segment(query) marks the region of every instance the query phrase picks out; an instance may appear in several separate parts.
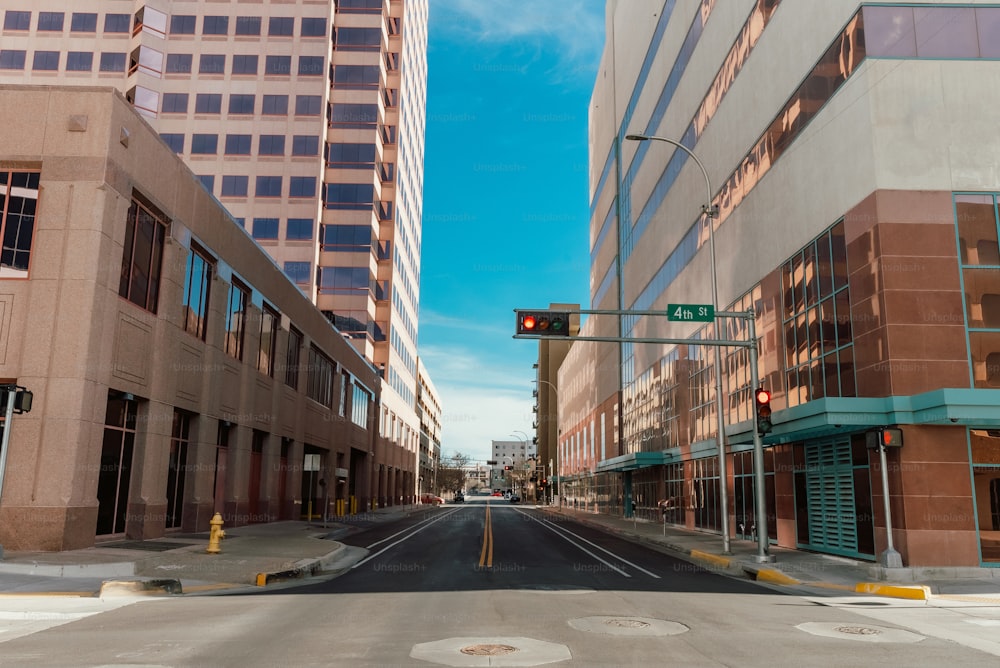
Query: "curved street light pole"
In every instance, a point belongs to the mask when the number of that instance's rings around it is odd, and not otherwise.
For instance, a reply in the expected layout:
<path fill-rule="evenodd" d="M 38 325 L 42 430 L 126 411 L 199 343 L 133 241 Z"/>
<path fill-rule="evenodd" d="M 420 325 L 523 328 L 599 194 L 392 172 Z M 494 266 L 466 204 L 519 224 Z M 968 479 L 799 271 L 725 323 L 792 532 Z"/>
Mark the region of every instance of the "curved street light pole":
<path fill-rule="evenodd" d="M 722 519 L 723 554 L 731 554 L 728 509 L 728 483 L 725 442 L 724 398 L 722 392 L 722 372 L 721 351 L 719 346 L 715 346 L 714 366 L 718 423 L 718 445 L 720 488 L 720 500 Z M 680 149 L 693 159 L 702 172 L 705 182 L 707 193 L 705 202 L 702 206 L 702 211 L 708 220 L 711 269 L 711 285 L 713 305 L 716 310 L 720 309 L 718 293 L 716 255 L 713 218 L 719 215 L 718 208 L 712 204 L 713 192 L 706 168 L 699 158 L 688 148 L 678 141 L 656 135 L 629 134 L 624 138 L 635 141 L 661 141 Z M 718 338 L 718 319 L 714 324 Z"/>

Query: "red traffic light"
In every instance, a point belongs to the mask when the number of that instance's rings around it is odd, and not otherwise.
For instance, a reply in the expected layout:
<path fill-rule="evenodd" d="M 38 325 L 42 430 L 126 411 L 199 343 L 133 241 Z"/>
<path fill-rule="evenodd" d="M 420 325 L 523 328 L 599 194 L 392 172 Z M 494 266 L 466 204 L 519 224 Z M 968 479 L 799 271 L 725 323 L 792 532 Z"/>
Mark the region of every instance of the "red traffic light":
<path fill-rule="evenodd" d="M 758 388 L 755 392 L 756 401 L 759 405 L 766 404 L 770 401 L 771 396 L 769 391 L 762 388 Z"/>
<path fill-rule="evenodd" d="M 756 430 L 761 435 L 769 433 L 772 429 L 770 399 L 772 394 L 764 388 L 757 388 L 754 392 L 756 407 Z"/>
<path fill-rule="evenodd" d="M 534 311 L 516 310 L 516 333 L 520 335 L 531 334 L 545 336 L 569 336 L 569 313 L 560 311 Z"/>

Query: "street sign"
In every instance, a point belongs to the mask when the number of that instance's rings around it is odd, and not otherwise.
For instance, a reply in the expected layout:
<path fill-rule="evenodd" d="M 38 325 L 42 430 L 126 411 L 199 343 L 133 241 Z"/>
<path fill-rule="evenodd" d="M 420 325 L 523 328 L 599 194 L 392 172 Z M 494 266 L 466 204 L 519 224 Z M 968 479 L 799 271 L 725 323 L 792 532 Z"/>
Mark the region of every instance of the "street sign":
<path fill-rule="evenodd" d="M 668 304 L 667 311 L 667 321 L 713 322 L 715 319 L 715 310 L 713 305 L 697 304 Z"/>

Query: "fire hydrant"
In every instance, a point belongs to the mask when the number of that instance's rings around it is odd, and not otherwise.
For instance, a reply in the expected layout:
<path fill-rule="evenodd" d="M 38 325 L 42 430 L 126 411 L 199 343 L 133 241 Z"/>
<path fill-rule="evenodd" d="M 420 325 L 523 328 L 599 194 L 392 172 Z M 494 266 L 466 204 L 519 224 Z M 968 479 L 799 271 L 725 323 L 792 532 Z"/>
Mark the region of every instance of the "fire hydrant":
<path fill-rule="evenodd" d="M 222 528 L 223 524 L 223 520 L 220 513 L 216 513 L 210 521 L 210 526 L 209 543 L 206 551 L 210 554 L 216 554 L 221 552 L 220 545 L 221 539 L 225 538 L 225 532 Z"/>

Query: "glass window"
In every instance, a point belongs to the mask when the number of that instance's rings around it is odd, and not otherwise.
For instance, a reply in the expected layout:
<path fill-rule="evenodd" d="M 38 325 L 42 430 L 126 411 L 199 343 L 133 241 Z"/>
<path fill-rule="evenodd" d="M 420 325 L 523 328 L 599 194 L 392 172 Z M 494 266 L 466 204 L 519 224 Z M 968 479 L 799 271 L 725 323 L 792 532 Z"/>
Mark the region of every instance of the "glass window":
<path fill-rule="evenodd" d="M 998 257 L 998 239 L 996 209 L 992 195 L 959 195 L 955 197 L 960 257 L 963 265 L 997 265 L 1000 261 Z"/>
<path fill-rule="evenodd" d="M 353 128 L 362 129 L 376 126 L 378 122 L 378 104 L 373 104 L 334 103 L 331 109 L 331 124 L 344 128 Z"/>
<path fill-rule="evenodd" d="M 918 58 L 977 58 L 979 54 L 977 30 L 975 19 L 975 13 L 966 7 L 914 7 L 913 12 Z"/>
<path fill-rule="evenodd" d="M 275 349 L 280 316 L 276 310 L 264 303 L 261 310 L 261 325 L 259 335 L 259 347 L 257 363 L 257 370 L 266 375 L 273 378 Z"/>
<path fill-rule="evenodd" d="M 206 337 L 209 299 L 214 264 L 210 256 L 199 248 L 193 246 L 188 257 L 185 274 L 185 281 L 182 298 L 182 305 L 184 313 L 184 327 L 185 331 L 204 341 Z"/>
<path fill-rule="evenodd" d="M 189 96 L 187 93 L 165 93 L 163 96 L 161 111 L 165 113 L 182 113 L 186 114 L 188 110 Z"/>
<path fill-rule="evenodd" d="M 314 223 L 313 219 L 305 218 L 288 218 L 286 228 L 286 240 L 311 240 L 313 236 L 313 229 Z"/>
<path fill-rule="evenodd" d="M 221 94 L 209 94 L 201 93 L 196 96 L 195 112 L 203 114 L 217 114 L 221 113 Z"/>
<path fill-rule="evenodd" d="M 104 32 L 109 33 L 129 33 L 131 30 L 131 15 L 127 14 L 105 14 Z"/>
<path fill-rule="evenodd" d="M 166 61 L 166 73 L 190 73 L 192 70 L 192 64 L 193 58 L 192 54 L 168 54 Z"/>
<path fill-rule="evenodd" d="M 288 335 L 285 365 L 285 384 L 293 388 L 297 388 L 298 384 L 300 359 L 300 353 L 303 341 L 303 335 L 291 326 Z M 287 275 L 287 268 L 289 264 L 305 264 L 308 272 L 309 262 L 304 263 L 285 263 Z"/>
<path fill-rule="evenodd" d="M 341 0 L 338 4 L 338 11 L 342 11 L 346 13 L 382 13 L 382 0 Z"/>
<path fill-rule="evenodd" d="M 119 295 L 143 309 L 156 313 L 158 304 L 158 297 L 163 248 L 168 222 L 150 208 L 133 199 L 127 217 Z"/>
<path fill-rule="evenodd" d="M 37 30 L 40 32 L 62 32 L 64 24 L 64 12 L 39 12 L 39 16 Z"/>
<path fill-rule="evenodd" d="M 225 155 L 249 155 L 251 151 L 251 144 L 252 136 L 248 134 L 227 134 L 225 142 Z"/>
<path fill-rule="evenodd" d="M 281 197 L 282 180 L 282 176 L 257 176 L 255 194 L 258 197 Z M 277 229 L 274 233 L 277 234 Z"/>
<path fill-rule="evenodd" d="M 172 15 L 170 23 L 170 33 L 176 35 L 191 35 L 195 34 L 196 26 L 196 16 L 192 15 Z"/>
<path fill-rule="evenodd" d="M 60 52 L 56 51 L 35 51 L 33 58 L 33 65 L 32 69 L 36 71 L 57 71 L 59 68 L 59 60 Z"/>
<path fill-rule="evenodd" d="M 11 31 L 26 31 L 30 30 L 31 11 L 17 11 L 9 10 L 5 13 L 3 29 Z"/>
<path fill-rule="evenodd" d="M 316 196 L 316 187 L 317 181 L 315 177 L 303 177 L 291 176 L 290 180 L 289 197 L 310 198 Z"/>
<path fill-rule="evenodd" d="M 262 218 L 253 218 L 253 227 L 252 234 L 255 239 L 268 240 L 275 240 L 278 238 L 279 218 Z"/>
<path fill-rule="evenodd" d="M 327 209 L 349 209 L 362 210 L 372 207 L 374 200 L 374 186 L 370 184 L 326 184 L 325 203 Z"/>
<path fill-rule="evenodd" d="M 258 72 L 258 55 L 234 55 L 232 65 L 232 74 L 245 74 L 256 75 Z"/>
<path fill-rule="evenodd" d="M 252 36 L 259 36 L 261 33 L 261 26 L 262 20 L 260 16 L 240 16 L 236 18 L 235 31 L 235 35 Z"/>
<path fill-rule="evenodd" d="M 34 227 L 39 189 L 39 172 L 29 172 L 0 171 L 0 237 L 2 244 L 0 251 L 0 277 L 9 278 L 27 278 L 34 233 Z"/>
<path fill-rule="evenodd" d="M 82 52 L 70 51 L 67 55 L 66 71 L 83 71 L 90 72 L 93 67 L 93 53 L 89 52 Z"/>
<path fill-rule="evenodd" d="M 976 22 L 978 29 L 978 40 L 981 58 L 1000 58 L 1000 7 L 975 7 Z"/>
<path fill-rule="evenodd" d="M 25 68 L 26 56 L 26 51 L 22 50 L 5 50 L 0 50 L 0 69 L 9 70 L 22 70 Z"/>
<path fill-rule="evenodd" d="M 333 395 L 333 380 L 335 367 L 331 360 L 315 347 L 311 345 L 309 353 L 307 386 L 306 393 L 308 397 L 327 407 L 332 407 Z"/>
<path fill-rule="evenodd" d="M 326 37 L 326 18 L 313 18 L 303 17 L 301 23 L 300 36 L 305 37 Z"/>
<path fill-rule="evenodd" d="M 184 134 L 176 133 L 161 133 L 160 137 L 176 154 L 182 154 L 184 150 Z"/>
<path fill-rule="evenodd" d="M 319 153 L 319 137 L 306 135 L 294 135 L 292 143 L 292 156 L 317 156 Z"/>
<path fill-rule="evenodd" d="M 258 155 L 284 155 L 285 135 L 260 135 L 258 145 Z"/>
<path fill-rule="evenodd" d="M 228 35 L 228 30 L 229 16 L 205 16 L 203 20 L 203 27 L 202 34 L 207 35 Z"/>
<path fill-rule="evenodd" d="M 271 36 L 292 36 L 294 28 L 294 19 L 291 17 L 269 17 L 269 29 L 268 34 Z"/>
<path fill-rule="evenodd" d="M 298 74 L 302 76 L 321 76 L 324 71 L 324 58 L 320 56 L 299 56 Z"/>
<path fill-rule="evenodd" d="M 200 63 L 199 72 L 203 74 L 223 74 L 225 70 L 225 55 L 217 54 L 203 54 L 200 58 Z"/>
<path fill-rule="evenodd" d="M 307 285 L 310 283 L 311 271 L 311 262 L 289 261 L 291 262 L 285 262 L 283 266 L 284 272 L 288 278 L 298 285 Z"/>
<path fill-rule="evenodd" d="M 191 155 L 213 155 L 217 153 L 218 134 L 199 134 L 197 133 L 192 135 Z"/>
<path fill-rule="evenodd" d="M 301 116 L 320 116 L 322 109 L 322 98 L 319 96 L 305 95 L 296 95 L 296 115 Z"/>
<path fill-rule="evenodd" d="M 380 50 L 382 41 L 382 32 L 380 28 L 342 27 L 340 28 L 335 28 L 335 38 L 336 48 L 340 50 Z"/>
<path fill-rule="evenodd" d="M 229 292 L 226 314 L 226 323 L 225 352 L 235 358 L 242 361 L 247 310 L 250 300 L 250 293 L 249 289 L 240 284 L 238 280 L 234 279 Z"/>
<path fill-rule="evenodd" d="M 288 95 L 263 95 L 262 115 L 288 115 Z"/>
<path fill-rule="evenodd" d="M 96 32 L 97 24 L 97 13 L 78 13 L 74 12 L 71 17 L 71 32 L 80 32 L 91 33 Z"/>
<path fill-rule="evenodd" d="M 197 175 L 198 179 L 207 192 L 212 193 L 214 192 L 214 182 L 215 178 L 214 175 Z"/>
<path fill-rule="evenodd" d="M 231 94 L 229 100 L 229 104 L 228 113 L 234 115 L 251 115 L 254 113 L 255 101 L 255 96 L 251 94 Z"/>
<path fill-rule="evenodd" d="M 265 62 L 265 75 L 291 75 L 291 56 L 275 56 L 267 55 Z"/>
<path fill-rule="evenodd" d="M 99 71 L 104 72 L 125 72 L 126 66 L 126 53 L 114 53 L 102 52 L 100 60 Z"/>
<path fill-rule="evenodd" d="M 248 195 L 248 176 L 244 175 L 224 175 L 222 181 L 221 196 L 244 197 Z"/>
<path fill-rule="evenodd" d="M 345 252 L 371 252 L 373 240 L 372 225 L 351 225 L 329 224 L 323 226 L 322 250 L 333 250 Z"/>
<path fill-rule="evenodd" d="M 355 165 L 374 166 L 376 158 L 376 147 L 372 144 L 329 144 L 327 162 L 332 165 L 344 164 L 351 165 Z"/>
<path fill-rule="evenodd" d="M 366 88 L 378 86 L 380 81 L 380 68 L 376 65 L 339 65 L 334 68 L 334 84 L 341 87 L 350 88 L 355 88 L 359 87 Z"/>

